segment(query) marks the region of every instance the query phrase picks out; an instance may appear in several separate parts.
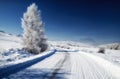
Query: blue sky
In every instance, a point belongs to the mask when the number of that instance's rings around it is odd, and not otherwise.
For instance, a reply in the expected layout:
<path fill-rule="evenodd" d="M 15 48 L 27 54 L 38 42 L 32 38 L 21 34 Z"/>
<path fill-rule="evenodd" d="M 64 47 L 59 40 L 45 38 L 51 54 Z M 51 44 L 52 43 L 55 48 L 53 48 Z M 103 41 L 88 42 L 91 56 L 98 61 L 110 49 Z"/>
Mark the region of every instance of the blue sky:
<path fill-rule="evenodd" d="M 35 3 L 37 4 L 39 9 L 41 10 L 43 22 L 45 23 L 45 33 L 49 40 L 75 40 L 83 42 L 105 43 L 114 42 L 120 42 L 120 6 L 119 2 L 112 1 L 100 0 L 83 0 L 85 1 L 81 0 L 0 0 L 0 29 L 5 31 L 9 33 L 18 34 L 22 34 L 21 21 L 23 14 L 26 10 L 27 7 L 34 2 Z"/>

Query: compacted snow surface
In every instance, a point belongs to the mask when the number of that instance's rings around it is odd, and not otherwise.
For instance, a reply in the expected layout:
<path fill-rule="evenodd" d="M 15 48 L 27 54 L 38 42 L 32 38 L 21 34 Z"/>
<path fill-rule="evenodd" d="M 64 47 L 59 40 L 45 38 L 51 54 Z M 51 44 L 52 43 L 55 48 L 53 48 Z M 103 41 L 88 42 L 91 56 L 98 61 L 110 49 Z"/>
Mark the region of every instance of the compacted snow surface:
<path fill-rule="evenodd" d="M 105 49 L 105 53 L 104 54 L 100 53 L 97 53 L 99 49 L 100 48 L 96 47 L 86 44 L 76 42 L 68 41 L 50 41 L 48 42 L 50 47 L 48 51 L 39 55 L 34 55 L 29 53 L 29 52 L 22 50 L 21 51 L 21 46 L 20 41 L 21 43 L 21 37 L 18 37 L 14 35 L 9 35 L 5 33 L 0 33 L 0 68 L 2 68 L 5 66 L 9 66 L 14 64 L 23 62 L 31 59 L 37 57 L 39 57 L 48 53 L 52 50 L 57 48 L 57 52 L 51 56 L 47 58 L 42 61 L 35 64 L 27 68 L 9 76 L 2 79 L 120 79 L 120 50 L 115 50 Z"/>
<path fill-rule="evenodd" d="M 69 52 L 58 52 L 44 60 L 26 69 L 10 76 L 6 78 L 9 79 L 14 79 L 18 78 L 29 79 L 120 79 L 120 68 L 116 65 L 115 65 L 108 61 L 100 57 L 87 53 L 79 51 L 80 52 L 71 52 L 67 51 Z"/>

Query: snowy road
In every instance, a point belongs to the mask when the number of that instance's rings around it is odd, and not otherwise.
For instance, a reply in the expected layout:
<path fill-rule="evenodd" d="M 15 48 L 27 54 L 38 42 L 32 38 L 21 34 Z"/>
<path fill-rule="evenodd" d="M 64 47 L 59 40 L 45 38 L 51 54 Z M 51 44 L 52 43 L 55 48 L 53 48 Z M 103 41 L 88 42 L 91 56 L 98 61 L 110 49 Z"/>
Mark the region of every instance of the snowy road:
<path fill-rule="evenodd" d="M 104 59 L 97 56 L 93 55 L 89 53 L 81 52 L 69 52 L 65 51 L 67 52 L 58 52 L 50 57 L 45 59 L 45 60 L 38 63 L 30 67 L 15 74 L 11 75 L 7 78 L 4 79 L 120 79 L 120 68 L 117 66 Z"/>

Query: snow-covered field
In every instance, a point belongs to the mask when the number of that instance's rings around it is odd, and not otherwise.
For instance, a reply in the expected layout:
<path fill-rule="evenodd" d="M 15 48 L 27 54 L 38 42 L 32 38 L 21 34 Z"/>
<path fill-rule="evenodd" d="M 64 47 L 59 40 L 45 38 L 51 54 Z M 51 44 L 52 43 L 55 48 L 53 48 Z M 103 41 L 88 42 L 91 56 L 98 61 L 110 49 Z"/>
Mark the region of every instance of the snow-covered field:
<path fill-rule="evenodd" d="M 104 55 L 103 53 L 98 53 L 99 49 L 100 49 L 98 45 L 98 47 L 87 44 L 77 42 L 67 41 L 49 41 L 49 43 L 52 49 L 67 50 L 78 50 L 83 52 L 90 53 L 97 56 L 101 57 L 111 62 L 120 66 L 120 50 L 115 50 L 107 48 L 109 49 L 106 48 L 105 51 Z"/>
<path fill-rule="evenodd" d="M 5 50 L 13 48 L 21 48 L 21 44 L 20 46 L 21 41 L 21 37 L 15 36 L 17 35 L 12 35 L 5 33 L 0 32 L 0 50 Z"/>
<path fill-rule="evenodd" d="M 45 79 L 120 79 L 120 50 L 106 49 L 105 48 L 105 53 L 98 53 L 99 47 L 97 47 L 87 44 L 77 42 L 69 41 L 48 41 L 49 47 L 49 51 L 53 49 L 57 49 L 58 51 L 58 52 L 50 57 L 30 67 L 15 74 L 11 75 L 7 78 L 4 79 L 40 79 L 38 78 Z M 21 37 L 19 37 L 15 35 L 8 35 L 10 34 L 0 32 L 0 68 L 1 68 L 6 65 L 10 65 L 7 63 L 16 62 L 19 60 L 24 60 L 24 58 L 26 58 L 28 59 L 35 56 L 26 51 L 21 50 Z"/>
<path fill-rule="evenodd" d="M 89 53 L 81 52 L 83 51 L 75 52 L 71 52 L 68 51 L 64 52 L 58 52 L 55 54 L 46 59 L 45 60 L 38 63 L 26 69 L 15 74 L 11 75 L 4 79 L 10 79 L 14 78 L 14 79 L 18 78 L 29 79 L 120 79 L 120 67 L 119 67 L 108 61 L 100 57 L 93 55 Z"/>
<path fill-rule="evenodd" d="M 21 41 L 21 37 L 18 37 L 14 35 L 8 35 L 10 34 L 0 32 L 0 68 L 4 66 L 9 64 L 10 62 L 14 62 L 20 60 L 20 59 L 32 56 L 34 56 L 26 51 L 21 50 L 21 43 L 20 45 Z"/>

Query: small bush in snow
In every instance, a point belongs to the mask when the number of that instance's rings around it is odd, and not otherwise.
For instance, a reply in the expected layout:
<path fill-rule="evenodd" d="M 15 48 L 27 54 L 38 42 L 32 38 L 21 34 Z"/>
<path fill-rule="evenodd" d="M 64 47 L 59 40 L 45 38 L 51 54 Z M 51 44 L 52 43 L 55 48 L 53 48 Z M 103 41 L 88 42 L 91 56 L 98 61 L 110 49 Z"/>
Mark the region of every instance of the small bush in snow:
<path fill-rule="evenodd" d="M 99 48 L 98 54 L 99 53 L 105 53 L 105 49 L 103 48 Z"/>
<path fill-rule="evenodd" d="M 35 3 L 34 3 L 27 8 L 27 12 L 25 12 L 22 19 L 21 18 L 22 22 L 22 28 L 24 29 L 23 40 L 23 49 L 28 51 L 29 52 L 36 54 L 37 54 L 46 50 L 47 49 L 47 45 L 46 40 L 44 36 L 43 27 L 43 23 L 40 16 L 40 12 L 41 11 L 37 10 L 37 5 L 36 7 Z"/>
<path fill-rule="evenodd" d="M 119 45 L 116 45 L 115 48 L 115 50 L 119 50 Z"/>

